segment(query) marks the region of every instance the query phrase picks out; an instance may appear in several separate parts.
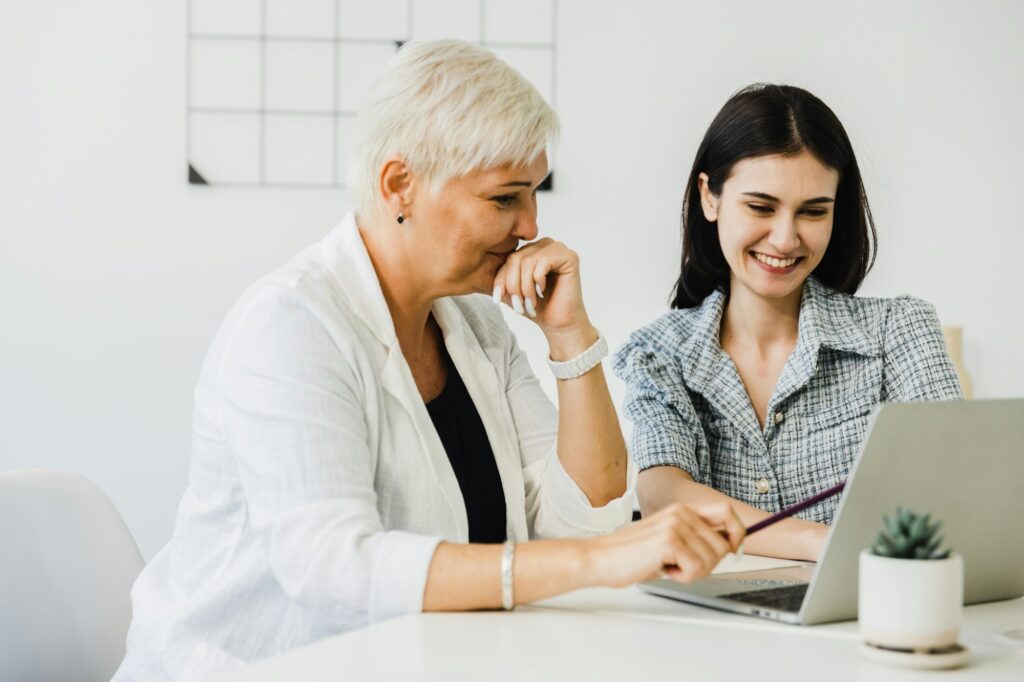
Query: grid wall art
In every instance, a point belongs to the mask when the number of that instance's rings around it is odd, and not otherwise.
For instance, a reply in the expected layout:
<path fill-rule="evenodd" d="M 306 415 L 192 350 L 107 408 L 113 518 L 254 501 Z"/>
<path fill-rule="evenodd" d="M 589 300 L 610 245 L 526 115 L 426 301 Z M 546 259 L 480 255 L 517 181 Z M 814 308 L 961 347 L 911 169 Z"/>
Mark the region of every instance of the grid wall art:
<path fill-rule="evenodd" d="M 220 186 L 294 186 L 336 188 L 344 186 L 353 121 L 366 101 L 371 83 L 406 40 L 459 38 L 487 47 L 530 79 L 550 103 L 554 104 L 555 70 L 555 0 L 188 0 L 187 130 L 188 181 L 193 184 Z"/>

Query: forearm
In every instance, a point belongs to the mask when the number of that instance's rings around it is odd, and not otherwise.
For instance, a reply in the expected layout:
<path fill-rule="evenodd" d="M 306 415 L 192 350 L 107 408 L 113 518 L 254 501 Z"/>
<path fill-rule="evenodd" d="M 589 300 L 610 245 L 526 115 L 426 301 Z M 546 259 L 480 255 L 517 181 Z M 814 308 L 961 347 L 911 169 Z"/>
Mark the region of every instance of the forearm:
<path fill-rule="evenodd" d="M 559 415 L 557 450 L 562 466 L 586 495 L 592 505 L 601 506 L 623 495 L 626 488 L 626 467 L 628 456 L 617 414 L 608 389 L 602 365 L 598 365 L 581 377 L 557 381 Z M 557 361 L 567 360 L 580 354 L 597 340 L 598 332 L 589 324 L 580 332 L 560 337 L 552 335 L 548 336 L 551 358 Z"/>
<path fill-rule="evenodd" d="M 680 502 L 697 507 L 708 504 L 727 502 L 731 505 L 746 528 L 768 517 L 770 513 L 730 497 L 714 489 L 696 482 L 684 470 L 670 466 L 661 466 L 645 470 L 639 475 L 638 496 L 642 513 L 648 515 L 674 502 Z M 816 561 L 828 529 L 825 525 L 801 519 L 790 518 L 775 524 L 749 537 L 744 544 L 746 551 L 755 554 L 801 560 Z"/>
<path fill-rule="evenodd" d="M 502 603 L 501 586 L 501 569 L 502 545 L 440 543 L 437 548 L 430 566 L 423 602 L 423 611 L 459 611 L 500 608 Z M 516 604 L 531 602 L 590 585 L 591 581 L 586 554 L 586 540 L 543 540 L 517 544 L 513 566 L 513 595 Z"/>

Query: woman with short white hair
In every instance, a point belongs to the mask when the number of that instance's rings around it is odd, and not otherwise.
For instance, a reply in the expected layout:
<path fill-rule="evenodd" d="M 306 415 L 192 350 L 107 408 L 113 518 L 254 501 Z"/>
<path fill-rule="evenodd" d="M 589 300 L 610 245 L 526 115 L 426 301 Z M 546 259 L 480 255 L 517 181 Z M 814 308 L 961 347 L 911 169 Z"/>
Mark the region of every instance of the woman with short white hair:
<path fill-rule="evenodd" d="M 600 362 L 608 350 L 583 307 L 578 256 L 561 242 L 538 238 L 535 192 L 548 173 L 547 151 L 557 135 L 557 116 L 523 77 L 482 48 L 458 41 L 405 45 L 376 85 L 359 125 L 349 182 L 358 208 L 323 240 L 250 288 L 226 317 L 207 356 L 197 388 L 191 473 L 172 540 L 146 567 L 133 589 L 134 616 L 125 660 L 115 679 L 191 679 L 391 616 L 425 610 L 504 608 L 582 587 L 627 584 L 663 574 L 686 582 L 707 573 L 744 533 L 727 505 L 696 511 L 677 505 L 630 526 L 633 475 Z M 560 410 L 551 405 L 504 321 L 498 301 L 535 321 L 547 338 Z"/>

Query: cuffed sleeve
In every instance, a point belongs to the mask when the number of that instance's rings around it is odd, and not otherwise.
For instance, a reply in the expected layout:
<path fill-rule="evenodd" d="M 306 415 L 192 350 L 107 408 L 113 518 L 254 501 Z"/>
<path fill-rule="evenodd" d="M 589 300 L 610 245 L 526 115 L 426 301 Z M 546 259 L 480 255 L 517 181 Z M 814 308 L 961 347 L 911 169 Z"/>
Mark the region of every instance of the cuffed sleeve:
<path fill-rule="evenodd" d="M 627 462 L 627 489 L 623 495 L 599 507 L 593 507 L 585 494 L 562 466 L 556 452 L 553 448 L 546 457 L 540 458 L 524 469 L 524 478 L 533 483 L 534 495 L 527 497 L 527 516 L 532 519 L 533 534 L 537 537 L 572 537 L 604 534 L 623 526 L 631 520 L 634 506 L 637 472 L 636 467 L 631 461 Z"/>
<path fill-rule="evenodd" d="M 633 431 L 630 443 L 631 456 L 640 470 L 665 465 L 677 467 L 685 471 L 697 482 L 707 482 L 710 477 L 708 463 L 697 461 L 697 434 L 702 427 L 676 368 L 658 353 L 641 340 L 633 339 L 616 352 L 613 367 L 615 374 L 626 383 L 626 395 L 623 406 L 623 415 L 633 423 Z"/>
<path fill-rule="evenodd" d="M 557 453 L 558 413 L 533 373 L 525 354 L 518 346 L 512 333 L 508 330 L 509 338 L 508 375 L 506 391 L 519 443 L 526 497 L 525 508 L 531 538 L 575 537 L 608 533 L 630 523 L 634 504 L 636 475 L 634 468 L 627 462 L 627 486 L 623 495 L 600 507 L 593 507 L 585 494 L 563 467 Z"/>
<path fill-rule="evenodd" d="M 884 350 L 883 383 L 885 400 L 895 402 L 950 400 L 962 399 L 962 393 L 956 373 L 948 355 L 937 313 L 930 303 L 908 296 L 901 296 L 891 300 L 885 325 L 883 346 Z"/>

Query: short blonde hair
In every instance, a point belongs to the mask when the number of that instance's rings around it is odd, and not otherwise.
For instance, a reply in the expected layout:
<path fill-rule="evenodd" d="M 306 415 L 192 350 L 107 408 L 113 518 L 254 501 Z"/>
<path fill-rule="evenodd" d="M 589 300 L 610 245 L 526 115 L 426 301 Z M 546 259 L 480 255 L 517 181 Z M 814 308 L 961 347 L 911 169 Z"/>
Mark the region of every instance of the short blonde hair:
<path fill-rule="evenodd" d="M 507 165 L 528 165 L 557 141 L 559 123 L 556 115 L 529 80 L 487 50 L 471 43 L 454 40 L 409 42 L 398 53 L 372 88 L 369 105 L 359 116 L 349 166 L 348 182 L 359 214 L 372 213 L 381 203 L 376 180 L 381 165 L 392 155 L 400 155 L 418 177 L 425 179 L 434 193 L 449 180 L 477 170 Z"/>

